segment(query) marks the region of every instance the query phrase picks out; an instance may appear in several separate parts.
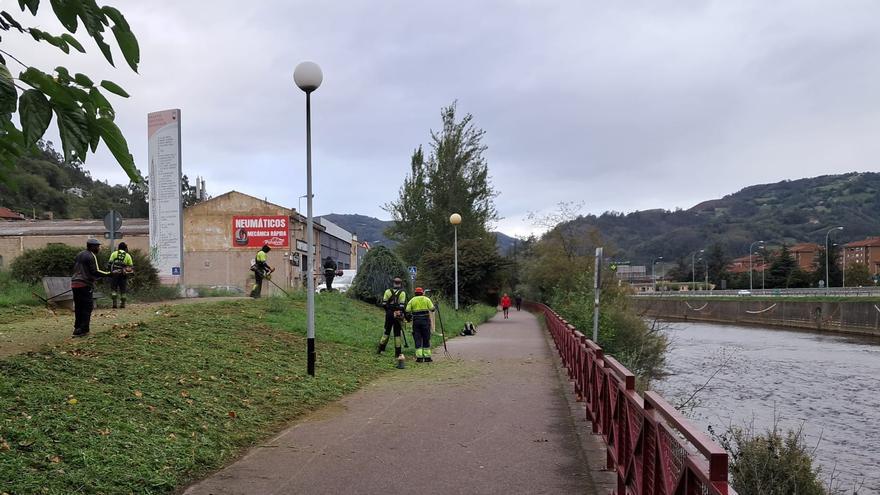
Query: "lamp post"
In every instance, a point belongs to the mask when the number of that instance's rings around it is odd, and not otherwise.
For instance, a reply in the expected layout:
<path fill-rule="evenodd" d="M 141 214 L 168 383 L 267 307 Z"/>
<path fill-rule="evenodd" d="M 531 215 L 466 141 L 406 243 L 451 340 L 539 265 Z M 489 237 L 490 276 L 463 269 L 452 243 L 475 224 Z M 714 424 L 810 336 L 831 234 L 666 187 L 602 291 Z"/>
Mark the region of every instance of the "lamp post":
<path fill-rule="evenodd" d="M 709 291 L 708 282 L 708 267 L 707 260 L 706 256 L 703 256 L 704 266 L 705 286 L 704 285 L 705 290 Z"/>
<path fill-rule="evenodd" d="M 314 280 L 312 266 L 314 262 L 313 256 L 314 244 L 313 209 L 311 150 L 310 103 L 310 96 L 322 83 L 323 75 L 319 66 L 313 62 L 306 61 L 297 65 L 294 72 L 294 80 L 296 84 L 306 95 L 306 142 L 307 158 L 306 162 L 307 190 L 307 249 L 309 266 L 305 267 L 308 271 L 307 282 L 307 373 L 311 376 L 315 376 L 315 363 L 316 359 L 315 342 L 315 321 Z"/>
<path fill-rule="evenodd" d="M 449 219 L 450 223 L 454 226 L 454 298 L 454 308 L 457 312 L 459 308 L 458 285 L 458 268 L 457 237 L 457 227 L 462 221 L 461 215 L 457 213 L 453 213 Z"/>
<path fill-rule="evenodd" d="M 692 254 L 692 285 L 696 290 L 695 275 L 695 260 L 696 254 L 701 254 L 705 251 L 700 249 L 698 253 L 696 252 Z"/>
<path fill-rule="evenodd" d="M 843 230 L 843 226 L 837 226 L 837 227 L 830 228 L 826 234 L 825 244 L 826 270 L 826 275 L 825 279 L 826 283 L 826 288 L 830 288 L 829 267 L 829 262 L 830 254 L 828 250 L 828 240 L 831 233 L 836 230 Z"/>
<path fill-rule="evenodd" d="M 655 266 L 657 261 L 663 260 L 663 256 L 655 258 L 652 261 L 652 282 L 654 290 L 656 290 L 656 277 Z"/>
<path fill-rule="evenodd" d="M 749 249 L 749 264 L 750 268 L 749 275 L 749 283 L 750 281 L 749 291 L 753 290 L 752 278 L 753 272 L 753 262 L 752 264 L 754 253 L 753 248 L 755 244 L 762 244 L 763 246 L 764 241 L 760 240 L 751 243 Z"/>

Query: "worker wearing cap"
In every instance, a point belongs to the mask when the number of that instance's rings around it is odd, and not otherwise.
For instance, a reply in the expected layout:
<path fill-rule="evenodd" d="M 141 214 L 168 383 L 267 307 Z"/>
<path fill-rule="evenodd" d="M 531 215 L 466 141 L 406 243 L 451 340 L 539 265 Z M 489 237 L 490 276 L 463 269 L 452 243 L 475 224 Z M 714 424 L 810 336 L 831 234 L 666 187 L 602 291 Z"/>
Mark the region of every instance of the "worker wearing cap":
<path fill-rule="evenodd" d="M 274 269 L 269 266 L 267 262 L 268 258 L 267 254 L 271 249 L 267 243 L 258 251 L 255 257 L 254 262 L 251 268 L 255 275 L 255 283 L 250 294 L 250 297 L 255 298 L 259 298 L 261 294 L 263 278 L 270 278 Z"/>
<path fill-rule="evenodd" d="M 86 336 L 90 330 L 90 320 L 94 304 L 93 293 L 97 279 L 108 276 L 109 272 L 99 270 L 96 254 L 100 248 L 100 242 L 96 239 L 89 239 L 86 244 L 86 250 L 81 251 L 75 258 L 74 272 L 70 282 L 73 295 L 75 318 L 73 337 Z"/>
<path fill-rule="evenodd" d="M 401 321 L 404 316 L 404 311 L 406 303 L 406 294 L 402 287 L 402 279 L 398 277 L 394 277 L 392 287 L 384 292 L 382 301 L 385 311 L 385 318 L 384 333 L 377 348 L 377 353 L 381 354 L 385 349 L 392 330 L 394 331 L 395 356 L 397 356 L 399 361 L 398 367 L 402 367 L 402 351 L 401 344 L 402 328 Z"/>
<path fill-rule="evenodd" d="M 412 318 L 413 337 L 416 349 L 415 353 L 416 357 L 416 362 L 432 362 L 430 341 L 431 337 L 432 325 L 431 313 L 436 310 L 432 301 L 424 295 L 424 291 L 421 287 L 417 287 L 414 291 L 415 295 L 407 304 L 405 310 L 406 314 Z"/>

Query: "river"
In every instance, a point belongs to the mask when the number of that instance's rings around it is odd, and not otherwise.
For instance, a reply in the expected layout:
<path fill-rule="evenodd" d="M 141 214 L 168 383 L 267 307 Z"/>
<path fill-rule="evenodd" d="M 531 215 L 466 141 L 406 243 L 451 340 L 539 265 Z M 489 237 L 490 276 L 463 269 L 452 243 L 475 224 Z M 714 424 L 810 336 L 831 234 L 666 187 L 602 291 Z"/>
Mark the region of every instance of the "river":
<path fill-rule="evenodd" d="M 808 446 L 817 446 L 815 455 L 826 480 L 833 469 L 844 488 L 863 482 L 860 494 L 880 494 L 880 340 L 874 339 L 768 328 L 692 322 L 669 324 L 668 334 L 672 343 L 667 358 L 669 376 L 652 387 L 675 404 L 687 398 L 716 371 L 720 369 L 686 414 L 704 429 L 711 425 L 716 432 L 725 431 L 730 424 L 744 426 L 754 421 L 757 430 L 764 431 L 774 423 L 774 415 L 782 427 L 797 427 L 803 422 Z"/>

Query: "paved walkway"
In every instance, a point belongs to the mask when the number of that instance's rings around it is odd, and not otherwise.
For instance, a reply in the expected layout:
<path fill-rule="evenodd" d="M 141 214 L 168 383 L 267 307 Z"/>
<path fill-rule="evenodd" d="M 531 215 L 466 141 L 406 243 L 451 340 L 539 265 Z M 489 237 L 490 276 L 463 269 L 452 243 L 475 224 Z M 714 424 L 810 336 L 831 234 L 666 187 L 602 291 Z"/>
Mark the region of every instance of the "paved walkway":
<path fill-rule="evenodd" d="M 583 429 L 583 421 L 574 420 L 547 340 L 533 314 L 512 311 L 508 321 L 499 316 L 480 327 L 477 336 L 459 337 L 449 343 L 452 359 L 443 358 L 442 348 L 435 352 L 435 364 L 408 363 L 406 370 L 397 371 L 338 402 L 321 409 L 204 481 L 190 487 L 185 494 L 238 494 L 363 493 L 394 494 L 549 493 L 595 493 L 574 423 Z"/>

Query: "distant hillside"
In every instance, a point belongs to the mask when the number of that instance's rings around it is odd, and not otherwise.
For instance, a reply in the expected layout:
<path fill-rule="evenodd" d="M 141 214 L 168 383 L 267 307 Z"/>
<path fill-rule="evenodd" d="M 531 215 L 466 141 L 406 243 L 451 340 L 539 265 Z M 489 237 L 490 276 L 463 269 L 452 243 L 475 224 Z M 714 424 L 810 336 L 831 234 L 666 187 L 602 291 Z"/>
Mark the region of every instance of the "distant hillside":
<path fill-rule="evenodd" d="M 625 214 L 613 212 L 581 217 L 572 222 L 575 232 L 585 235 L 595 228 L 612 250 L 616 259 L 628 259 L 636 263 L 649 264 L 653 258 L 663 256 L 667 262 L 686 256 L 719 241 L 731 257 L 747 255 L 751 242 L 762 240 L 772 245 L 791 244 L 810 241 L 824 243 L 825 234 L 831 226 L 843 225 L 845 230 L 834 235 L 836 242 L 848 242 L 872 235 L 880 235 L 880 173 L 848 173 L 751 186 L 719 199 L 706 201 L 686 210 L 669 211 L 660 209 L 641 211 Z"/>
<path fill-rule="evenodd" d="M 392 222 L 390 221 L 385 221 L 372 217 L 356 214 L 330 214 L 322 216 L 351 232 L 357 234 L 359 241 L 367 240 L 370 244 L 379 244 L 387 246 L 394 246 L 396 242 L 385 237 L 384 232 Z M 498 251 L 505 255 L 513 246 L 515 239 L 500 232 L 495 232 L 497 240 Z"/>

